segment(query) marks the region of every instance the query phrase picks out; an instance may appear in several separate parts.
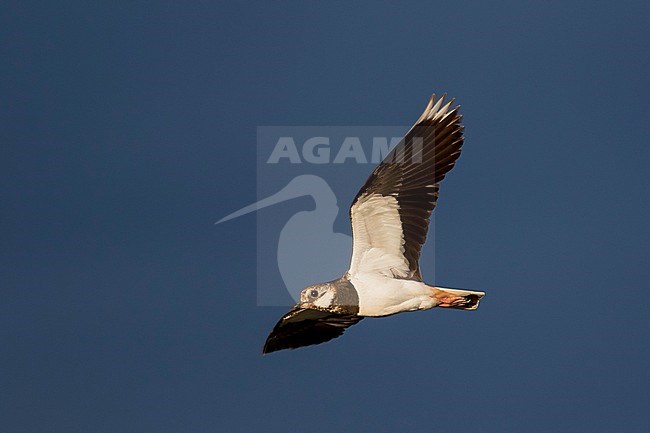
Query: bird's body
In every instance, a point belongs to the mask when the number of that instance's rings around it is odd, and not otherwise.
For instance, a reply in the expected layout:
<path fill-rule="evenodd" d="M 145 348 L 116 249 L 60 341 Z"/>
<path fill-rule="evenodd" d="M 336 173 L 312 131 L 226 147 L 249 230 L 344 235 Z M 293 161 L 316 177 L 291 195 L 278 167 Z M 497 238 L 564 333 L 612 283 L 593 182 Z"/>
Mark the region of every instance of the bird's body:
<path fill-rule="evenodd" d="M 299 302 L 275 325 L 264 346 L 263 353 L 321 343 L 341 335 L 347 327 L 357 323 L 365 317 L 381 317 L 409 311 L 425 310 L 437 307 L 471 310 L 476 309 L 484 293 L 430 286 L 423 282 L 419 266 L 420 251 L 426 239 L 430 217 L 438 197 L 438 184 L 456 163 L 463 141 L 461 118 L 457 107 L 451 108 L 453 99 L 443 106 L 444 96 L 436 101 L 434 94 L 423 114 L 402 140 L 375 169 L 354 199 L 350 209 L 353 237 L 353 251 L 349 269 L 341 278 L 333 281 L 311 285 L 301 291 Z"/>
<path fill-rule="evenodd" d="M 422 310 L 433 308 L 436 304 L 432 289 L 420 281 L 400 279 L 373 273 L 363 273 L 349 279 L 359 294 L 359 315 L 366 317 L 379 317 L 396 314 L 400 312 Z"/>

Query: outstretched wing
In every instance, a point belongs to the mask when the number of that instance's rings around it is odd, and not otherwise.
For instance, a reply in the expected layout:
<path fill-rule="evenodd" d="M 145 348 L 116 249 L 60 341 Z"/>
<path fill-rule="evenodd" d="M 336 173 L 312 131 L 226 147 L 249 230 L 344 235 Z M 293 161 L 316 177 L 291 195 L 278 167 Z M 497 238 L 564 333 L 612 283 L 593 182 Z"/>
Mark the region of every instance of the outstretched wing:
<path fill-rule="evenodd" d="M 295 306 L 279 320 L 266 340 L 263 350 L 263 354 L 285 349 L 293 349 L 304 346 L 319 344 L 330 340 L 343 334 L 346 328 L 359 322 L 363 318 L 355 315 L 337 314 L 320 310 L 303 308 L 299 306 Z"/>
<path fill-rule="evenodd" d="M 458 106 L 451 108 L 454 98 L 442 106 L 446 94 L 437 100 L 434 93 L 423 113 L 408 133 L 375 169 L 354 199 L 350 211 L 353 235 L 353 251 L 349 275 L 369 272 L 380 273 L 399 278 L 421 280 L 419 265 L 420 251 L 426 239 L 430 216 L 435 206 L 438 195 L 438 184 L 453 167 L 460 154 L 463 141 L 463 128 Z"/>

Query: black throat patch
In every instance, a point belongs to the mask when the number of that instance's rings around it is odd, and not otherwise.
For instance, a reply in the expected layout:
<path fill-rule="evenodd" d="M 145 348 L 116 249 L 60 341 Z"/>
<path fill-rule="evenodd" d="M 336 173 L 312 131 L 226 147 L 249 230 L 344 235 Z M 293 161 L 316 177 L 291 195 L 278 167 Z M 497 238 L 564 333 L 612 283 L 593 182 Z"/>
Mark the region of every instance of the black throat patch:
<path fill-rule="evenodd" d="M 335 294 L 331 311 L 341 314 L 349 314 L 356 315 L 359 311 L 359 296 L 353 284 L 344 276 L 339 279 L 329 282 L 335 289 Z"/>

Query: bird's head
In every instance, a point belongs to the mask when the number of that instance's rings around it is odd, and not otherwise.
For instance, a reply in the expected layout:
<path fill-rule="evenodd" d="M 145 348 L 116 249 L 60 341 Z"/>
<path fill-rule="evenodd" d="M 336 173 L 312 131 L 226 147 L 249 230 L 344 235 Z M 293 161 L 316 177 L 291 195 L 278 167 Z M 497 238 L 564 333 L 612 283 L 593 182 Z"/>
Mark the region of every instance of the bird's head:
<path fill-rule="evenodd" d="M 322 283 L 320 284 L 312 285 L 305 288 L 301 291 L 300 298 L 300 303 L 302 307 L 307 308 L 323 309 L 328 310 L 335 306 L 335 302 L 337 298 L 337 291 L 335 285 L 328 283 Z"/>
<path fill-rule="evenodd" d="M 311 285 L 301 290 L 299 306 L 303 308 L 308 308 L 333 312 L 343 314 L 356 314 L 359 310 L 359 300 L 358 295 L 353 285 L 345 277 L 340 279 L 329 282 Z"/>

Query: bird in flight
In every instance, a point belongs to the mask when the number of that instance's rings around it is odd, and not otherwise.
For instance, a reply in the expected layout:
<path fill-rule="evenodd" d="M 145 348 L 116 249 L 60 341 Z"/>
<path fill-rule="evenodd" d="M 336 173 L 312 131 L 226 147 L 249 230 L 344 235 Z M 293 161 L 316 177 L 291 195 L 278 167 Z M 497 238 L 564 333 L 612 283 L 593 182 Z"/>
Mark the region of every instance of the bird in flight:
<path fill-rule="evenodd" d="M 338 280 L 311 285 L 301 291 L 299 302 L 278 321 L 265 342 L 263 353 L 323 343 L 344 334 L 345 329 L 367 317 L 382 317 L 410 311 L 425 310 L 438 307 L 468 310 L 476 309 L 485 292 L 452 289 L 427 285 L 423 282 L 419 266 L 420 251 L 426 239 L 431 214 L 436 204 L 440 182 L 453 167 L 460 154 L 463 141 L 463 128 L 458 106 L 452 108 L 453 98 L 444 104 L 445 95 L 438 99 L 434 93 L 422 114 L 405 136 L 373 171 L 354 199 L 350 208 L 353 239 L 353 250 L 349 270 Z"/>

